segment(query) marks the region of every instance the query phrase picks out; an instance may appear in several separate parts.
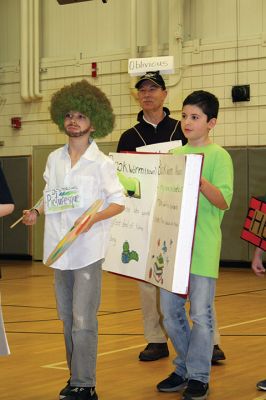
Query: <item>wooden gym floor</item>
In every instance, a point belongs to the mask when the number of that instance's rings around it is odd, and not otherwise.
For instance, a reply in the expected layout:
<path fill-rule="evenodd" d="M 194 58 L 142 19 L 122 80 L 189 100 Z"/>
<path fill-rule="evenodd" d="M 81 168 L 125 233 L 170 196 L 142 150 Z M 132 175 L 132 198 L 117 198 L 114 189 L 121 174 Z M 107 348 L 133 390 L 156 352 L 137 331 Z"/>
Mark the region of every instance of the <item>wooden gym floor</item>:
<path fill-rule="evenodd" d="M 58 399 L 58 393 L 68 379 L 68 372 L 66 365 L 61 322 L 57 318 L 53 289 L 53 274 L 51 269 L 43 266 L 40 262 L 18 261 L 2 261 L 2 277 L 0 284 L 2 307 L 11 353 L 9 357 L 0 357 L 0 384 L 2 400 L 51 400 Z M 99 316 L 99 339 L 97 377 L 97 390 L 100 400 L 178 400 L 182 397 L 177 393 L 158 393 L 155 387 L 158 382 L 168 376 L 173 370 L 172 361 L 175 352 L 169 343 L 171 357 L 153 362 L 138 362 L 138 355 L 145 345 L 137 285 L 135 281 L 110 274 L 104 272 L 102 298 Z M 216 305 L 223 349 L 227 357 L 226 361 L 212 367 L 210 400 L 266 400 L 266 392 L 258 392 L 254 386 L 258 380 L 266 378 L 266 280 L 257 278 L 249 269 L 236 269 L 226 268 L 221 270 L 217 288 Z"/>

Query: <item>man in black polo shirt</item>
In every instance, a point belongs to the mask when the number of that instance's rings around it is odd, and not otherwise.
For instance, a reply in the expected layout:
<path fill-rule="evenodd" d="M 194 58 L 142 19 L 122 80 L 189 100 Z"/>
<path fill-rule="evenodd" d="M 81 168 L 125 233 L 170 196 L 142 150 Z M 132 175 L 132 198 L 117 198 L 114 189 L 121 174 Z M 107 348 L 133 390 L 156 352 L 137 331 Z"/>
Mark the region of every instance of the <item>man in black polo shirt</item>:
<path fill-rule="evenodd" d="M 140 78 L 136 85 L 138 98 L 142 110 L 138 114 L 138 124 L 124 132 L 119 140 L 117 152 L 128 151 L 136 151 L 136 147 L 141 147 L 147 145 L 175 140 L 181 140 L 183 146 L 187 141 L 182 132 L 179 121 L 171 118 L 169 109 L 163 106 L 167 93 L 164 81 L 159 72 L 148 72 Z M 148 343 L 147 347 L 139 354 L 140 361 L 153 361 L 168 356 L 169 354 L 167 343 L 167 338 L 162 323 L 162 317 L 160 312 L 159 297 L 159 290 L 156 286 L 141 281 L 139 284 L 144 325 L 144 336 Z"/>

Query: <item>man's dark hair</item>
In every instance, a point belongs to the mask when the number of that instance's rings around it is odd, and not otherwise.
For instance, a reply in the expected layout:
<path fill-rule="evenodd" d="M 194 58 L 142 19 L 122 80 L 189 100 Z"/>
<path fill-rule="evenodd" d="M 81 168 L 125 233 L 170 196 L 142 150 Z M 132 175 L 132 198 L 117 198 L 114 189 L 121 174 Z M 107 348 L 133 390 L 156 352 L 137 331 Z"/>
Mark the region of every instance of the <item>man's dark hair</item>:
<path fill-rule="evenodd" d="M 201 90 L 198 90 L 193 92 L 187 96 L 183 103 L 183 107 L 186 105 L 194 105 L 200 108 L 203 112 L 203 113 L 207 115 L 207 121 L 208 121 L 213 118 L 217 118 L 219 109 L 219 102 L 216 96 L 209 92 Z"/>

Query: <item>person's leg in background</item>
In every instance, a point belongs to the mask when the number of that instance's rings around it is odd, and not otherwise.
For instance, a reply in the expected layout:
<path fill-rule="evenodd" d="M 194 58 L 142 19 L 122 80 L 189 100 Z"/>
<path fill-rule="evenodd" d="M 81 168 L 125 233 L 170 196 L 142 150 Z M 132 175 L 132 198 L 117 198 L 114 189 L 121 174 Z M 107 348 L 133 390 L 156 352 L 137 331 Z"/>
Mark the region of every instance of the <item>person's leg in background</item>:
<path fill-rule="evenodd" d="M 217 321 L 217 317 L 215 305 L 215 301 L 213 304 L 214 323 L 215 322 L 214 336 L 213 343 L 214 343 L 213 350 L 212 359 L 212 363 L 214 366 L 217 362 L 222 361 L 226 359 L 225 355 L 223 351 L 220 347 L 221 340 L 218 326 Z"/>
<path fill-rule="evenodd" d="M 144 350 L 140 352 L 139 357 L 140 361 L 154 361 L 169 355 L 166 332 L 165 332 L 162 321 L 163 318 L 160 309 L 160 295 L 159 288 L 149 283 L 144 282 L 140 282 L 139 285 L 141 304 L 142 312 L 143 316 L 144 330 L 144 335 L 146 340 L 148 344 Z"/>

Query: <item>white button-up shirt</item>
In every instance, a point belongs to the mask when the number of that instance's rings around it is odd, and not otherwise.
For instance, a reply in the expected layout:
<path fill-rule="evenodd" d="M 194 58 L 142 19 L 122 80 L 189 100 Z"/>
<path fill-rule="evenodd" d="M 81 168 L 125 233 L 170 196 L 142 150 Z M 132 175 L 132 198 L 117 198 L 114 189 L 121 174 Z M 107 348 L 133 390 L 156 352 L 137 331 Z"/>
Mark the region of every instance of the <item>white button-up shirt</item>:
<path fill-rule="evenodd" d="M 83 202 L 83 207 L 45 215 L 44 248 L 44 262 L 59 242 L 69 230 L 80 215 L 97 199 L 103 199 L 104 203 L 102 209 L 106 208 L 110 203 L 115 203 L 121 205 L 125 205 L 125 198 L 123 193 L 123 189 L 118 179 L 113 161 L 100 151 L 96 143 L 92 141 L 86 152 L 82 155 L 79 161 L 72 167 L 67 145 L 52 152 L 48 158 L 44 174 L 44 178 L 46 182 L 45 190 L 50 190 L 58 188 L 77 187 L 80 191 Z M 58 260 L 50 266 L 63 270 L 78 269 L 89 265 L 105 257 L 106 250 L 109 239 L 110 218 L 96 223 L 92 227 L 88 232 L 81 234 Z"/>

